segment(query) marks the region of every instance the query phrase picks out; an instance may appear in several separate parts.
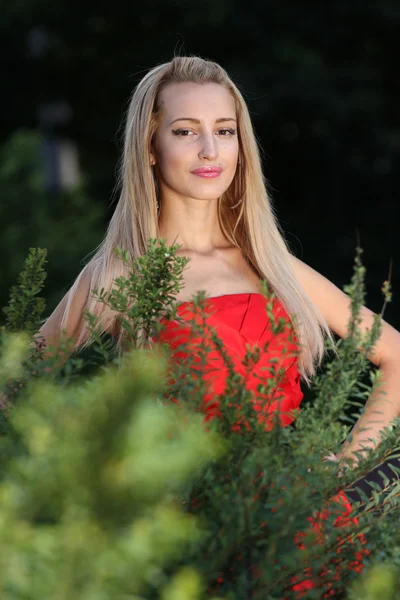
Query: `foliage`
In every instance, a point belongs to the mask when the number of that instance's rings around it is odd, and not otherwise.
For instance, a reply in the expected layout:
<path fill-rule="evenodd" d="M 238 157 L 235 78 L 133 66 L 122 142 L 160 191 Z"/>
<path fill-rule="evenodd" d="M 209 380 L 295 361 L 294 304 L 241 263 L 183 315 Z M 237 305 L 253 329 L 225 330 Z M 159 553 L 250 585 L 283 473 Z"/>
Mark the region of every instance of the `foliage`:
<path fill-rule="evenodd" d="M 19 285 L 11 288 L 9 305 L 2 311 L 7 315 L 6 325 L 7 331 L 20 331 L 24 330 L 32 334 L 36 332 L 38 328 L 40 317 L 45 307 L 44 299 L 36 297 L 42 288 L 46 275 L 44 268 L 47 251 L 39 249 L 32 248 L 27 258 L 25 268 L 21 273 L 19 277 Z"/>
<path fill-rule="evenodd" d="M 373 373 L 368 391 L 359 385 L 360 376 L 369 368 L 366 357 L 380 334 L 380 315 L 363 338 L 357 328 L 357 316 L 364 297 L 361 251 L 357 250 L 353 279 L 348 289 L 353 304 L 349 336 L 340 343 L 325 372 L 315 379 L 316 402 L 298 413 L 293 426 L 279 427 L 277 410 L 266 431 L 243 375 L 234 370 L 227 351 L 206 319 L 203 291 L 194 296 L 190 339 L 181 348 L 190 349 L 184 362 L 173 362 L 161 338 L 164 324 L 182 319 L 172 296 L 179 288 L 184 260 L 175 259 L 176 246 L 169 247 L 150 239 L 147 256 L 133 262 L 119 249 L 115 250 L 130 267 L 129 278 L 119 278 L 110 294 L 96 291 L 97 298 L 123 314 L 122 325 L 129 332 L 133 345 L 120 357 L 103 356 L 105 364 L 89 380 L 52 382 L 40 361 L 35 366 L 37 378 L 29 378 L 7 415 L 13 435 L 2 436 L 0 522 L 7 549 L 0 561 L 0 588 L 4 598 L 73 597 L 79 598 L 194 599 L 218 593 L 223 598 L 290 599 L 297 597 L 291 586 L 311 577 L 318 586 L 307 591 L 307 599 L 321 598 L 332 590 L 354 600 L 365 598 L 365 588 L 382 572 L 388 595 L 400 592 L 400 581 L 393 568 L 400 567 L 398 521 L 399 486 L 374 491 L 371 499 L 360 491 L 361 500 L 347 516 L 336 496 L 399 445 L 395 423 L 387 429 L 377 449 L 338 479 L 338 464 L 323 463 L 320 458 L 330 450 L 337 451 L 351 429 L 341 422 L 346 406 L 356 406 L 380 381 Z M 206 365 L 211 341 L 220 352 L 228 371 L 226 392 L 218 397 L 221 416 L 208 421 L 204 429 L 200 407 L 206 388 L 202 370 Z M 282 373 L 273 360 L 259 389 L 268 406 Z M 264 287 L 273 334 L 277 339 L 291 324 L 272 318 L 273 291 Z M 242 364 L 247 375 L 260 358 L 260 348 L 250 346 Z M 367 572 L 358 578 L 355 552 L 365 550 L 360 533 L 365 533 L 369 555 L 361 557 Z M 101 347 L 101 338 L 94 315 L 86 314 L 94 343 Z M 11 360 L 4 343 L 1 365 Z M 376 599 L 383 588 L 376 585 L 369 597 Z M 386 282 L 383 289 L 387 301 L 390 293 Z M 25 308 L 15 306 L 15 318 Z M 10 376 L 19 376 L 17 367 Z"/>
<path fill-rule="evenodd" d="M 80 598 L 139 599 L 147 587 L 164 588 L 164 569 L 178 557 L 183 558 L 186 541 L 198 539 L 196 523 L 175 500 L 183 481 L 216 454 L 215 443 L 199 426 L 199 419 L 193 419 L 182 428 L 172 409 L 161 411 L 152 400 L 158 388 L 163 363 L 130 353 L 118 370 L 109 368 L 83 386 L 66 388 L 42 381 L 32 385 L 24 400 L 11 415 L 12 424 L 19 437 L 19 453 L 9 451 L 10 438 L 3 438 L 1 443 L 2 465 L 0 493 L 0 524 L 3 552 L 0 559 L 0 589 L 2 598 Z M 193 570 L 184 567 L 176 570 L 162 594 L 165 600 L 176 598 L 172 590 L 179 583 L 181 598 L 191 600 L 200 586 L 199 577 Z"/>
<path fill-rule="evenodd" d="M 76 265 L 82 256 L 99 243 L 103 222 L 103 210 L 87 193 L 86 184 L 83 180 L 73 188 L 56 191 L 50 191 L 46 189 L 43 165 L 43 136 L 34 130 L 22 129 L 14 132 L 0 148 L 0 219 L 2 230 L 0 241 L 0 251 L 2 256 L 0 304 L 4 305 L 7 300 L 7 291 L 17 276 L 20 267 L 31 246 L 46 248 L 51 258 L 48 265 L 48 281 L 51 293 L 49 304 L 53 306 L 54 300 L 51 294 L 60 294 L 60 289 L 73 277 Z"/>

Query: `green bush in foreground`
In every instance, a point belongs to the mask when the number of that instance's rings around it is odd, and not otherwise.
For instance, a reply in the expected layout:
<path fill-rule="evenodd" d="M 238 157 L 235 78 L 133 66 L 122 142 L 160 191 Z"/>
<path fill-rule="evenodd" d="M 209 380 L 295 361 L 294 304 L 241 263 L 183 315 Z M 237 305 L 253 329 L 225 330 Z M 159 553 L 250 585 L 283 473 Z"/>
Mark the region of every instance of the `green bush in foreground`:
<path fill-rule="evenodd" d="M 378 448 L 360 461 L 358 467 L 338 479 L 338 464 L 320 461 L 328 451 L 338 452 L 351 427 L 342 423 L 345 410 L 361 404 L 352 398 L 365 399 L 379 384 L 379 376 L 372 371 L 370 387 L 359 382 L 369 368 L 366 356 L 380 335 L 379 314 L 372 329 L 361 339 L 356 320 L 364 295 L 362 267 L 358 250 L 352 283 L 347 289 L 352 299 L 353 317 L 349 337 L 340 342 L 324 373 L 314 379 L 315 401 L 300 411 L 293 426 L 265 431 L 259 423 L 243 378 L 234 371 L 216 333 L 205 322 L 201 292 L 195 297 L 194 309 L 202 324 L 192 321 L 194 337 L 201 333 L 211 337 L 230 370 L 225 395 L 218 397 L 223 418 L 209 421 L 206 429 L 198 411 L 205 387 L 194 366 L 194 354 L 206 365 L 208 349 L 202 344 L 184 363 L 170 364 L 168 349 L 158 342 L 160 314 L 178 320 L 174 298 L 186 260 L 175 257 L 176 247 L 150 240 L 148 254 L 130 265 L 130 277 L 118 279 L 112 293 L 94 292 L 100 302 L 106 302 L 123 317 L 122 325 L 129 333 L 131 347 L 120 357 L 105 345 L 93 315 L 86 314 L 94 345 L 104 362 L 90 377 L 78 376 L 83 362 L 73 355 L 60 372 L 56 354 L 40 361 L 40 347 L 31 348 L 22 323 L 38 321 L 43 305 L 37 296 L 42 286 L 43 251 L 31 251 L 17 287 L 13 288 L 1 336 L 0 387 L 8 393 L 9 402 L 3 414 L 3 434 L 1 438 L 0 513 L 2 552 L 0 556 L 0 597 L 5 599 L 56 598 L 193 600 L 213 595 L 228 599 L 294 599 L 290 586 L 295 577 L 299 583 L 310 566 L 318 587 L 307 591 L 306 599 L 321 598 L 332 588 L 351 600 L 395 597 L 400 590 L 398 512 L 400 486 L 377 491 L 353 509 L 360 522 L 343 528 L 333 527 L 341 506 L 330 499 L 387 456 L 398 445 L 397 422 L 387 429 Z M 357 533 L 365 533 L 370 553 L 361 576 L 349 567 L 361 545 Z M 327 510 L 322 539 L 316 540 L 307 518 Z M 264 382 L 265 399 L 271 396 L 280 372 L 271 361 L 270 378 Z M 251 430 L 230 431 L 239 416 L 231 409 L 240 405 Z M 249 373 L 259 357 L 258 348 L 250 348 L 244 362 Z M 302 540 L 305 549 L 297 549 L 293 540 L 298 532 L 309 532 Z M 279 335 L 288 324 L 271 322 L 275 335 Z M 272 292 L 265 286 L 270 317 Z M 219 578 L 234 565 L 233 577 Z M 21 294 L 31 280 L 32 292 Z M 122 260 L 130 262 L 125 253 L 117 249 Z M 384 285 L 385 298 L 389 299 L 388 284 Z"/>

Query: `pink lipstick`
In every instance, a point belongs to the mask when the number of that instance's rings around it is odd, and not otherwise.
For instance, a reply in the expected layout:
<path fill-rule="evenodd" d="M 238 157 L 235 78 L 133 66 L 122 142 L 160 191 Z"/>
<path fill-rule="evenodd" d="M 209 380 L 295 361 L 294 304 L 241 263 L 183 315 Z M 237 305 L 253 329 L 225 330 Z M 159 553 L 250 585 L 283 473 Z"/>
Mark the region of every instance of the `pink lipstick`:
<path fill-rule="evenodd" d="M 210 178 L 214 178 L 219 176 L 223 169 L 220 167 L 216 167 L 210 166 L 208 167 L 203 167 L 193 170 L 192 173 L 201 177 Z"/>

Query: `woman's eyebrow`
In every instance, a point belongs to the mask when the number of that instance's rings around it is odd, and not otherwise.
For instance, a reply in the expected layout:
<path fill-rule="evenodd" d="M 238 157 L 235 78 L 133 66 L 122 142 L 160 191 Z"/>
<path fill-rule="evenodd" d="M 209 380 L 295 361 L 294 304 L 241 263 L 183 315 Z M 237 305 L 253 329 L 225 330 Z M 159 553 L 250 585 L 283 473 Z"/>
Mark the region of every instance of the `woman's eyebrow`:
<path fill-rule="evenodd" d="M 170 125 L 177 121 L 184 120 L 190 121 L 195 123 L 200 124 L 200 120 L 198 119 L 187 117 L 181 117 L 183 118 L 178 118 L 171 121 Z M 236 119 L 232 118 L 220 118 L 215 121 L 217 123 L 229 121 L 235 121 L 236 123 Z"/>

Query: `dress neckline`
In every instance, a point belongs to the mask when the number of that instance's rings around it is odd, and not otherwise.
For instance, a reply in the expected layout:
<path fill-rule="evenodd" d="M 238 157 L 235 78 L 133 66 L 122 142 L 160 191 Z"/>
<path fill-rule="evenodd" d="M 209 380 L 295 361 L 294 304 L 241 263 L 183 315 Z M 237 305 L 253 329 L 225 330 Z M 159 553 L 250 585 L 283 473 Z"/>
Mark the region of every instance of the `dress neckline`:
<path fill-rule="evenodd" d="M 207 297 L 204 298 L 205 301 L 214 301 L 221 298 L 233 297 L 244 296 L 260 296 L 264 297 L 262 293 L 250 292 L 251 293 L 244 292 L 242 293 L 222 294 L 222 295 Z M 177 307 L 178 307 L 189 304 L 193 304 L 193 300 L 187 300 L 189 301 L 184 301 L 178 304 Z"/>

